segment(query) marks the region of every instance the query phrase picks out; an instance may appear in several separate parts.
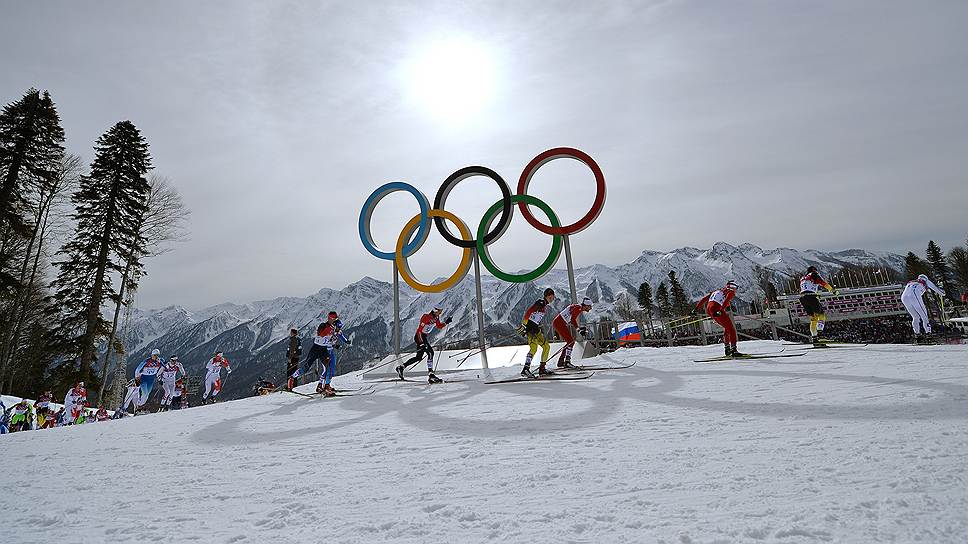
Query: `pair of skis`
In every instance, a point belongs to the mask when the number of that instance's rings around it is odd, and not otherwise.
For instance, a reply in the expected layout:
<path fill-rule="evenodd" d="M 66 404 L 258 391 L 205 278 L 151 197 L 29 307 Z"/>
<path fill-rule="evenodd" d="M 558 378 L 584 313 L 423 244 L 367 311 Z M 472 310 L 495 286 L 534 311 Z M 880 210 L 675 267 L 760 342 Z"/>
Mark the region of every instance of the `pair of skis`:
<path fill-rule="evenodd" d="M 554 381 L 565 381 L 582 380 L 590 378 L 598 371 L 616 370 L 633 367 L 635 362 L 623 365 L 599 365 L 577 366 L 571 369 L 567 368 L 559 368 L 554 370 L 552 375 L 539 375 L 534 378 L 530 378 L 523 376 L 515 376 L 486 380 L 484 384 L 497 384 L 527 382 Z"/>
<path fill-rule="evenodd" d="M 863 343 L 857 343 L 821 340 L 817 343 L 803 342 L 804 343 L 792 342 L 787 342 L 782 345 L 789 346 L 799 346 L 805 349 L 821 349 L 834 348 L 857 347 L 865 347 L 869 344 Z"/>
<path fill-rule="evenodd" d="M 366 395 L 371 394 L 375 392 L 375 386 L 371 385 L 364 385 L 363 387 L 355 389 L 337 389 L 336 392 L 335 397 L 342 397 Z M 303 393 L 293 390 L 281 389 L 281 391 L 290 393 L 307 398 L 331 398 L 319 393 Z"/>
<path fill-rule="evenodd" d="M 734 361 L 740 361 L 762 359 L 784 358 L 804 356 L 806 352 L 793 353 L 789 353 L 775 352 L 777 353 L 747 354 L 739 356 L 722 356 L 704 359 L 696 360 L 693 362 L 700 363 L 708 363 Z"/>

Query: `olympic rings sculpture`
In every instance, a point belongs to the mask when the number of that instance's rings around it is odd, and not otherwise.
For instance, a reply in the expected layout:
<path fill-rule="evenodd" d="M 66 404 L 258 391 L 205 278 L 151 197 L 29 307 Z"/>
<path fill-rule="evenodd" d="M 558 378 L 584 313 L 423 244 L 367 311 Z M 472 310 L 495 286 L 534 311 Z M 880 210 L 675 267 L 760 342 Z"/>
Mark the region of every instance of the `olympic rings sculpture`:
<path fill-rule="evenodd" d="M 541 277 L 554 266 L 560 255 L 564 237 L 580 232 L 592 224 L 604 208 L 606 189 L 604 176 L 598 164 L 586 153 L 574 148 L 562 147 L 548 150 L 538 155 L 524 168 L 518 182 L 516 194 L 512 194 L 509 186 L 499 174 L 484 166 L 470 166 L 459 169 L 448 177 L 438 189 L 432 209 L 426 196 L 422 192 L 406 182 L 394 181 L 379 187 L 364 201 L 359 220 L 359 232 L 362 243 L 369 253 L 381 260 L 395 261 L 402 280 L 419 292 L 438 293 L 453 287 L 465 277 L 472 263 L 472 250 L 476 249 L 483 265 L 495 277 L 511 283 L 525 283 Z M 560 220 L 549 205 L 536 197 L 527 194 L 528 187 L 536 171 L 549 162 L 562 158 L 568 158 L 582 162 L 593 172 L 596 183 L 596 197 L 589 211 L 574 223 L 562 226 Z M 519 274 L 504 273 L 492 260 L 487 247 L 502 237 L 510 224 L 515 203 L 527 222 L 539 231 L 552 236 L 552 247 L 544 261 L 533 270 Z M 482 176 L 495 181 L 503 197 L 487 209 L 477 229 L 475 239 L 470 228 L 458 217 L 444 209 L 449 194 L 458 183 L 473 176 Z M 420 249 L 429 236 L 431 221 L 445 241 L 462 249 L 462 255 L 456 271 L 441 283 L 425 285 L 416 279 L 410 269 L 408 259 Z M 398 237 L 394 251 L 389 252 L 378 249 L 373 240 L 370 227 L 373 211 L 382 199 L 395 192 L 408 192 L 417 202 L 420 211 L 406 223 Z M 532 213 L 530 206 L 537 208 L 546 216 L 548 223 L 542 223 Z M 455 236 L 446 222 L 452 223 L 460 236 Z"/>

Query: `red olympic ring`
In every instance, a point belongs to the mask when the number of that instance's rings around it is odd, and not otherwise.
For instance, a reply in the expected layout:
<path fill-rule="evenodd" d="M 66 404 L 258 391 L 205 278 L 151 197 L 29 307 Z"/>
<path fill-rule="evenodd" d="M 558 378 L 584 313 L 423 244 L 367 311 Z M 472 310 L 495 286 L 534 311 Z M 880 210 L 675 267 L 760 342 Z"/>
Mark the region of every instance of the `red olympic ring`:
<path fill-rule="evenodd" d="M 517 194 L 525 195 L 534 173 L 543 165 L 553 160 L 561 158 L 570 158 L 582 162 L 593 172 L 596 182 L 596 197 L 590 210 L 579 220 L 569 225 L 558 227 L 543 224 L 536 219 L 525 202 L 519 202 L 518 206 L 526 221 L 539 231 L 551 235 L 565 236 L 577 233 L 585 229 L 595 221 L 603 209 L 606 197 L 606 187 L 604 175 L 598 164 L 587 154 L 575 148 L 561 147 L 548 150 L 538 155 L 526 166 L 521 175 L 517 188 Z"/>

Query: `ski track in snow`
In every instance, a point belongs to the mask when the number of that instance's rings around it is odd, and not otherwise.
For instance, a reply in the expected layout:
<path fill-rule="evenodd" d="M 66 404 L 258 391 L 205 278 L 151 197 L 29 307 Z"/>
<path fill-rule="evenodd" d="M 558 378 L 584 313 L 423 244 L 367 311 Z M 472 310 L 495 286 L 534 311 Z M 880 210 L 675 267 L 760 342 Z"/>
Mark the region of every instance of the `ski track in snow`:
<path fill-rule="evenodd" d="M 805 357 L 700 365 L 691 360 L 718 354 L 720 347 L 635 348 L 602 359 L 639 362 L 633 368 L 600 373 L 585 381 L 498 385 L 467 382 L 429 386 L 381 383 L 373 396 L 310 400 L 285 393 L 105 423 L 2 436 L 0 450 L 5 469 L 0 478 L 0 541 L 27 544 L 57 542 L 422 542 L 662 542 L 666 543 L 967 542 L 968 513 L 968 346 L 888 346 L 809 352 Z M 772 342 L 743 342 L 744 351 L 762 352 L 780 349 Z M 349 385 L 355 377 L 342 377 L 335 383 Z"/>

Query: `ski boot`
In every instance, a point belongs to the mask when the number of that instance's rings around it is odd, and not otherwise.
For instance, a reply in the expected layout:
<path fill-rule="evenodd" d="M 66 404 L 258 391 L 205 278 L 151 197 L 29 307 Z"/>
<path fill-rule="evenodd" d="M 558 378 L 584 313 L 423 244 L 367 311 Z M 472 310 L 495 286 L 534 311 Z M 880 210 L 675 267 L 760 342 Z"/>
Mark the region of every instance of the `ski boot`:
<path fill-rule="evenodd" d="M 295 378 L 291 377 L 289 377 L 287 381 L 286 389 L 287 391 L 291 391 L 294 389 L 295 385 Z"/>
<path fill-rule="evenodd" d="M 432 371 L 428 375 L 428 383 L 430 384 L 434 384 L 443 383 L 443 380 L 435 375 Z"/>
<path fill-rule="evenodd" d="M 566 360 L 558 363 L 557 366 L 558 369 L 567 370 L 576 370 L 579 368 L 572 364 L 570 360 Z"/>
<path fill-rule="evenodd" d="M 318 394 L 324 394 L 325 392 L 325 388 L 323 383 L 317 383 L 317 388 L 316 386 L 315 392 Z"/>
<path fill-rule="evenodd" d="M 731 345 L 727 344 L 725 344 L 725 357 L 731 357 L 733 354 L 733 349 Z"/>
<path fill-rule="evenodd" d="M 404 365 L 400 365 L 395 368 L 400 380 L 405 380 L 404 373 L 405 368 Z"/>
<path fill-rule="evenodd" d="M 530 370 L 530 366 L 529 365 L 525 365 L 522 370 L 520 374 L 523 378 L 535 379 L 537 376 Z"/>
<path fill-rule="evenodd" d="M 823 348 L 830 347 L 818 335 L 811 338 L 811 342 L 814 348 Z"/>
<path fill-rule="evenodd" d="M 333 397 L 337 395 L 337 391 L 330 385 L 332 384 L 324 384 L 322 393 L 324 397 Z"/>
<path fill-rule="evenodd" d="M 555 374 L 554 372 L 546 368 L 547 367 L 543 364 L 539 366 L 538 372 L 538 376 L 550 376 Z"/>
<path fill-rule="evenodd" d="M 749 357 L 749 355 L 738 351 L 738 350 L 735 345 L 731 345 L 731 357 L 734 358 L 742 358 Z"/>

